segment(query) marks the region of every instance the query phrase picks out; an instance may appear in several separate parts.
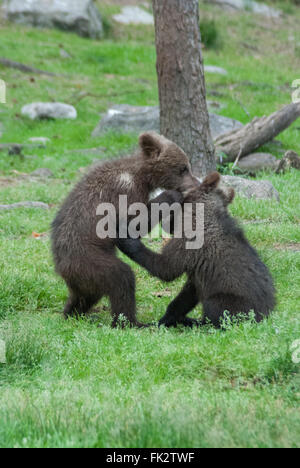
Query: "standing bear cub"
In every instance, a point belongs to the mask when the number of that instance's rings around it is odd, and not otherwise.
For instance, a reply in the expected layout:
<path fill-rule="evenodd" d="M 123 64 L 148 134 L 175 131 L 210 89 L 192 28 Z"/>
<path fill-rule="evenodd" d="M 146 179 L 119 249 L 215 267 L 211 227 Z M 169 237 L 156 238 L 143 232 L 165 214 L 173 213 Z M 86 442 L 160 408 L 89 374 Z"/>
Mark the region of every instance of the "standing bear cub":
<path fill-rule="evenodd" d="M 260 259 L 256 251 L 251 247 L 242 230 L 228 212 L 227 207 L 233 201 L 235 193 L 233 189 L 219 189 L 220 175 L 216 172 L 206 177 L 200 187 L 193 189 L 186 197 L 183 203 L 190 203 L 193 226 L 195 226 L 196 206 L 199 202 L 204 204 L 204 243 L 202 247 L 194 250 L 186 250 L 186 237 L 172 239 L 164 248 L 161 254 L 156 254 L 145 247 L 139 239 L 118 239 L 118 247 L 132 259 L 145 268 L 153 275 L 164 281 L 173 281 L 186 272 L 188 278 L 184 288 L 178 296 L 169 306 L 165 315 L 160 321 L 160 325 L 175 326 L 179 323 L 186 326 L 203 325 L 209 322 L 220 328 L 223 315 L 226 310 L 232 317 L 240 313 L 248 315 L 253 310 L 257 322 L 268 316 L 275 306 L 275 293 L 272 278 L 266 266 Z M 201 322 L 185 317 L 200 301 L 203 305 L 203 318 Z"/>
<path fill-rule="evenodd" d="M 185 153 L 172 142 L 153 132 L 141 134 L 139 141 L 140 151 L 131 157 L 104 163 L 95 167 L 80 181 L 67 198 L 57 215 L 52 225 L 52 248 L 57 272 L 66 282 L 70 295 L 64 311 L 65 317 L 83 315 L 104 296 L 109 296 L 113 319 L 113 326 L 117 325 L 120 314 L 126 316 L 130 323 L 137 326 L 143 326 L 136 320 L 135 286 L 135 277 L 129 266 L 117 258 L 115 246 L 116 239 L 98 237 L 96 231 L 99 220 L 97 210 L 102 203 L 110 203 L 115 207 L 118 217 L 119 195 L 127 195 L 128 206 L 137 202 L 146 204 L 149 210 L 152 203 L 165 203 L 182 202 L 183 197 L 179 192 L 183 192 L 198 184 L 197 179 L 192 175 L 189 161 Z M 159 188 L 168 190 L 149 204 L 149 193 Z"/>

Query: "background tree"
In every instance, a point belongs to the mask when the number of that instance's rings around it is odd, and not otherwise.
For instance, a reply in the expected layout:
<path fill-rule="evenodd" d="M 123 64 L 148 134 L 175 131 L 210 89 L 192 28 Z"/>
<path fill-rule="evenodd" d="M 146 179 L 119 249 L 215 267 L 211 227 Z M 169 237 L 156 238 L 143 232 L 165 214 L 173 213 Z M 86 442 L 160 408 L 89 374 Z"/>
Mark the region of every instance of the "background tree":
<path fill-rule="evenodd" d="M 214 148 L 209 127 L 209 119 L 206 101 L 206 95 L 199 23 L 199 7 L 198 0 L 153 0 L 153 7 L 155 18 L 158 80 L 161 118 L 161 133 L 181 146 L 190 158 L 194 173 L 198 175 L 205 175 L 215 169 L 216 165 Z"/>

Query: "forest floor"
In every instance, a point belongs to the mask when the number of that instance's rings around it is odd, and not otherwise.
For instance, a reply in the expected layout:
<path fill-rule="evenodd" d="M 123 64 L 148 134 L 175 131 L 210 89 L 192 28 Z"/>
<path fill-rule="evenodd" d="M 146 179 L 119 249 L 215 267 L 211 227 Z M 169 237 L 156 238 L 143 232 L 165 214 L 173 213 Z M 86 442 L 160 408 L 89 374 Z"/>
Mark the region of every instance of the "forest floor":
<path fill-rule="evenodd" d="M 84 39 L 72 34 L 1 24 L 0 29 L 0 56 L 64 75 L 60 78 L 26 74 L 0 66 L 0 76 L 7 84 L 7 105 L 0 105 L 0 121 L 5 125 L 1 142 L 27 143 L 30 137 L 47 137 L 51 140 L 44 149 L 26 149 L 23 157 L 0 152 L 0 204 L 6 204 L 29 200 L 50 204 L 50 210 L 22 209 L 0 212 L 0 338 L 6 343 L 6 363 L 0 365 L 0 447 L 300 447 L 300 416 L 299 411 L 300 381 L 299 366 L 292 357 L 292 345 L 300 336 L 299 314 L 300 254 L 300 207 L 299 173 L 294 170 L 284 175 L 260 173 L 258 178 L 270 180 L 281 195 L 281 202 L 248 200 L 237 197 L 231 209 L 273 274 L 278 294 L 277 306 L 270 319 L 258 325 L 250 322 L 230 325 L 226 331 L 173 329 L 110 329 L 109 302 L 100 303 L 97 319 L 103 326 L 99 328 L 91 319 L 64 322 L 61 314 L 67 295 L 65 284 L 55 275 L 49 241 L 50 224 L 61 202 L 81 175 L 82 169 L 93 163 L 94 155 L 73 151 L 103 146 L 103 159 L 130 152 L 137 142 L 137 135 L 109 133 L 97 139 L 91 139 L 91 133 L 110 104 L 156 105 L 158 101 L 153 27 L 114 25 L 110 16 L 121 9 L 106 2 L 99 2 L 106 20 L 107 37 L 100 41 Z M 292 82 L 300 77 L 300 8 L 290 6 L 281 20 L 272 21 L 247 13 L 226 14 L 217 8 L 201 4 L 201 16 L 215 19 L 219 40 L 215 48 L 203 50 L 205 64 L 221 66 L 229 72 L 227 76 L 207 74 L 208 99 L 224 104 L 222 114 L 246 123 L 255 116 L 269 114 L 291 102 Z M 139 320 L 146 322 L 159 319 L 184 282 L 179 280 L 167 286 L 124 258 L 135 270 L 137 281 L 137 303 Z M 29 102 L 54 100 L 74 104 L 79 116 L 76 121 L 31 121 L 20 114 L 21 107 Z M 283 146 L 270 144 L 262 148 L 280 157 L 283 150 L 291 149 L 300 153 L 300 125 L 298 121 L 278 137 Z M 27 175 L 39 168 L 49 168 L 55 176 L 50 179 L 33 179 Z M 60 54 L 61 46 L 72 56 L 64 60 Z M 158 240 L 151 245 L 158 250 L 162 242 Z M 192 315 L 201 316 L 200 306 Z"/>

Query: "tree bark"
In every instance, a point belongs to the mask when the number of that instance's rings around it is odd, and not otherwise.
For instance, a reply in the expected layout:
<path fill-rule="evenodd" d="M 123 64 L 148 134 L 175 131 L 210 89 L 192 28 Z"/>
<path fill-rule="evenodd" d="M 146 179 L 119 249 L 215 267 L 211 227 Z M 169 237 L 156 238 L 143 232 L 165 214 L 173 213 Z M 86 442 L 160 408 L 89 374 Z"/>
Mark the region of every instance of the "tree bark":
<path fill-rule="evenodd" d="M 157 66 L 160 106 L 161 133 L 165 136 L 179 145 L 189 157 L 195 174 L 202 176 L 216 169 L 215 152 L 209 125 L 209 119 L 206 101 L 206 95 L 204 73 L 201 48 L 201 41 L 199 25 L 199 9 L 198 0 L 153 0 L 153 7 L 155 18 L 157 61 Z"/>

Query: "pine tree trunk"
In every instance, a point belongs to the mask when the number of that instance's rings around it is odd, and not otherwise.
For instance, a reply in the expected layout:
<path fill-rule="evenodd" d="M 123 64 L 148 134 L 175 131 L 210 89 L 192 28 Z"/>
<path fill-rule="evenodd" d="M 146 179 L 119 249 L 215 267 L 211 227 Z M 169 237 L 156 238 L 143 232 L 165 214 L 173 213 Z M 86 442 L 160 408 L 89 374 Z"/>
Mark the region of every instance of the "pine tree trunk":
<path fill-rule="evenodd" d="M 201 41 L 199 25 L 199 9 L 198 0 L 153 0 L 153 7 L 155 18 L 158 80 L 161 118 L 161 133 L 182 147 L 190 158 L 193 170 L 196 175 L 202 176 L 214 170 L 216 166 L 214 146 L 210 132 L 206 96 L 204 73 L 201 48 Z"/>

